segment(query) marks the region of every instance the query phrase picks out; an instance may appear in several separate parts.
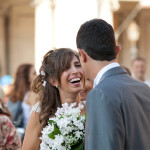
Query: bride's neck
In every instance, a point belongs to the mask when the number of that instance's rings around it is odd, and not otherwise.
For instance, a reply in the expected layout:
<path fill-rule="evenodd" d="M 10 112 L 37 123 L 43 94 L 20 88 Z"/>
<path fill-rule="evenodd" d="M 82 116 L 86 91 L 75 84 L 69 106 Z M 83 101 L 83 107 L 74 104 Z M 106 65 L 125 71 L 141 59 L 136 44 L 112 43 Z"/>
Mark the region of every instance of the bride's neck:
<path fill-rule="evenodd" d="M 60 97 L 62 104 L 65 103 L 72 103 L 77 101 L 78 94 L 73 94 L 69 93 L 71 94 L 65 93 L 60 93 Z"/>

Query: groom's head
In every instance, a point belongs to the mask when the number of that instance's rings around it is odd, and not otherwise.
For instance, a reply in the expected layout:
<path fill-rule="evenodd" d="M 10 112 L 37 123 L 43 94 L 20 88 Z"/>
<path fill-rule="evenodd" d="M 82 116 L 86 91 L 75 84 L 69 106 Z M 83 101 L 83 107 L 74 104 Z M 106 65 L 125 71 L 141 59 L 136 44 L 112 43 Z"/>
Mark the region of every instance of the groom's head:
<path fill-rule="evenodd" d="M 116 45 L 115 41 L 114 32 L 112 26 L 105 21 L 101 19 L 95 19 L 88 21 L 81 25 L 81 26 L 77 34 L 76 42 L 77 44 L 77 48 L 84 50 L 91 58 L 95 60 L 106 61 L 110 61 L 116 58 Z"/>
<path fill-rule="evenodd" d="M 77 47 L 80 53 L 83 58 L 81 62 L 82 64 L 86 61 L 88 57 L 93 60 L 96 61 L 111 61 L 115 59 L 116 59 L 117 54 L 116 49 L 116 44 L 114 35 L 114 31 L 111 25 L 109 24 L 105 21 L 101 19 L 94 19 L 89 21 L 88 21 L 81 25 L 81 26 L 77 34 L 76 41 Z M 84 56 L 86 57 L 84 60 Z"/>

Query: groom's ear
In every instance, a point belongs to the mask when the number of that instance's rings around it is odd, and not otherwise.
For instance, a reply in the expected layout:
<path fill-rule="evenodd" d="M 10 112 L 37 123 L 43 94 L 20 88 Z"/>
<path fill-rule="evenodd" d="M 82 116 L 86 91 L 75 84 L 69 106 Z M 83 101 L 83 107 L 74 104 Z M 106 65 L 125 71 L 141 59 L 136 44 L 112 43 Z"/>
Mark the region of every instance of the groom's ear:
<path fill-rule="evenodd" d="M 85 51 L 79 48 L 78 48 L 81 61 L 84 62 L 86 62 L 87 58 L 86 53 Z"/>
<path fill-rule="evenodd" d="M 117 54 L 118 55 L 120 51 L 120 46 L 116 46 L 116 50 Z"/>

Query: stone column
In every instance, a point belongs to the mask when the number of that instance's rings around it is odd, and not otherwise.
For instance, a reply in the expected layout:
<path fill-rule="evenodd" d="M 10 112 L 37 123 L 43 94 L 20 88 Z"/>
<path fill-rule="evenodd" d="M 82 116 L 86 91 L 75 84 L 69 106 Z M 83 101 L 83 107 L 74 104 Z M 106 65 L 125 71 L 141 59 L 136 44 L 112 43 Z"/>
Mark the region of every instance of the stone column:
<path fill-rule="evenodd" d="M 8 60 L 6 58 L 6 41 L 5 30 L 6 32 L 5 26 L 6 28 L 5 23 L 5 13 L 4 12 L 0 12 L 0 76 L 5 75 L 3 74 L 7 74 L 7 62 Z"/>
<path fill-rule="evenodd" d="M 76 50 L 76 35 L 79 28 L 81 24 L 88 20 L 99 17 L 97 15 L 97 0 L 34 0 L 35 12 L 35 59 L 36 69 L 38 70 L 41 64 L 41 61 L 43 56 L 46 52 L 52 48 L 57 48 L 68 47 Z"/>
<path fill-rule="evenodd" d="M 77 50 L 76 45 L 76 36 L 78 31 L 80 27 L 84 22 L 98 17 L 97 14 L 97 0 L 56 0 L 55 17 L 55 44 L 57 48 L 63 47 L 67 47 Z"/>
<path fill-rule="evenodd" d="M 102 19 L 103 19 L 109 23 L 113 26 L 114 23 L 112 22 L 114 22 L 113 17 L 113 11 L 114 11 L 118 10 L 120 5 L 119 4 L 119 0 L 98 0 L 98 17 Z"/>
<path fill-rule="evenodd" d="M 50 0 L 42 0 L 39 2 L 38 0 L 34 0 L 35 12 L 35 66 L 37 71 L 38 71 L 41 65 L 41 62 L 43 57 L 46 52 L 53 48 L 53 46 L 54 46 L 52 42 L 53 40 L 53 33 L 52 29 L 53 25 L 52 18 L 52 1 Z"/>

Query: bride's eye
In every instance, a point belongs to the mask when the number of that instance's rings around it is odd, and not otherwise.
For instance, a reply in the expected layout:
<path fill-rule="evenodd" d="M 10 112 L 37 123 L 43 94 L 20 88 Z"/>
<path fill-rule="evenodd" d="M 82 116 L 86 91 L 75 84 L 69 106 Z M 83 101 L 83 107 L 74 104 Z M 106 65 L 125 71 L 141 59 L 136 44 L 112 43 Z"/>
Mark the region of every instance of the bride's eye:
<path fill-rule="evenodd" d="M 75 67 L 79 67 L 77 68 L 81 67 L 81 64 L 76 64 Z"/>

